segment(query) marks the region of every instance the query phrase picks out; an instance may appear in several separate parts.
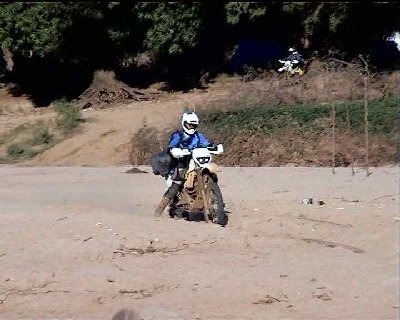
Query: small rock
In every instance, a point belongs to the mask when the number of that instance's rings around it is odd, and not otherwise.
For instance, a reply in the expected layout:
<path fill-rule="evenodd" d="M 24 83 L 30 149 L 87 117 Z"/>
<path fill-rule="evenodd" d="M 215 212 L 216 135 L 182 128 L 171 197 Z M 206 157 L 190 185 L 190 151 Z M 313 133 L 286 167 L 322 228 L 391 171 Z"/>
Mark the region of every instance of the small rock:
<path fill-rule="evenodd" d="M 112 320 L 137 320 L 139 319 L 136 313 L 131 309 L 123 309 L 119 311 L 112 317 Z"/>
<path fill-rule="evenodd" d="M 313 198 L 309 197 L 310 198 L 305 198 L 300 202 L 303 204 L 313 204 Z"/>
<path fill-rule="evenodd" d="M 332 292 L 327 289 L 328 288 L 322 287 L 318 287 L 313 293 L 313 297 L 317 298 L 318 299 L 323 301 L 327 301 L 332 300 Z"/>
<path fill-rule="evenodd" d="M 157 238 L 154 239 L 149 241 L 151 245 L 152 244 L 155 242 L 158 242 L 160 240 Z"/>
<path fill-rule="evenodd" d="M 316 298 L 321 300 L 326 301 L 332 300 L 331 296 L 329 294 L 325 293 L 321 294 L 319 294 L 315 295 Z"/>
<path fill-rule="evenodd" d="M 139 168 L 133 167 L 135 168 L 130 169 L 124 172 L 127 173 L 139 174 L 142 173 L 149 173 L 147 172 L 139 169 Z"/>

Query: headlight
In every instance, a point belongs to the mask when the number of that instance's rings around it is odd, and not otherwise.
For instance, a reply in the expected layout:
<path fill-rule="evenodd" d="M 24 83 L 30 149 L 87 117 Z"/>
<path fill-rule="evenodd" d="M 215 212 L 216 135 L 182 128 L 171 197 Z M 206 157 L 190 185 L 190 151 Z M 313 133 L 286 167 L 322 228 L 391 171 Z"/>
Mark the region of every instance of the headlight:
<path fill-rule="evenodd" d="M 198 157 L 197 160 L 200 164 L 204 164 L 209 163 L 210 159 L 210 157 Z"/>

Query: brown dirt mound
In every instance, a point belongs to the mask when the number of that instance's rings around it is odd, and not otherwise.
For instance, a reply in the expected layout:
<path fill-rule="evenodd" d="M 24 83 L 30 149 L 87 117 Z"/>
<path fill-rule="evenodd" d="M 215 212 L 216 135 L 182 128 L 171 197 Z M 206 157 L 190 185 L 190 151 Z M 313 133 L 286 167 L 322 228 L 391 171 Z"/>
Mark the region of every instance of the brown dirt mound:
<path fill-rule="evenodd" d="M 147 101 L 154 98 L 154 92 L 151 93 L 137 90 L 130 87 L 124 83 L 116 79 L 114 71 L 98 70 L 95 71 L 92 83 L 88 89 L 80 96 L 78 105 L 83 109 L 90 108 L 102 108 L 110 104 L 138 101 Z"/>

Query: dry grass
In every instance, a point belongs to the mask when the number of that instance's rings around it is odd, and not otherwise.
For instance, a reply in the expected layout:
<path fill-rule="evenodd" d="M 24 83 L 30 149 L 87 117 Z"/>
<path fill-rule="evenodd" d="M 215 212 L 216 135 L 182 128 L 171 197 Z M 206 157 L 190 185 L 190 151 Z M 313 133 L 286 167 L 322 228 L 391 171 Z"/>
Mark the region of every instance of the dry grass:
<path fill-rule="evenodd" d="M 332 166 L 331 134 L 327 133 L 320 135 L 303 134 L 287 129 L 279 135 L 269 137 L 260 133 L 254 133 L 242 131 L 229 140 L 217 135 L 212 136 L 214 141 L 223 143 L 225 147 L 225 153 L 214 158 L 219 164 L 227 166 L 282 166 L 286 165 L 307 166 Z M 341 132 L 336 135 L 336 143 L 335 166 L 340 167 L 346 167 L 352 165 L 363 166 L 365 154 L 364 137 L 358 134 Z M 149 128 L 145 130 L 150 134 L 135 135 L 130 144 L 130 164 L 135 165 L 149 165 L 152 154 L 160 150 L 159 144 L 151 137 L 159 134 L 155 128 Z M 369 157 L 371 166 L 378 166 L 396 163 L 397 148 L 396 135 L 387 138 L 375 136 L 370 138 L 370 144 Z M 163 141 L 168 141 L 169 134 L 165 132 L 161 134 Z"/>
<path fill-rule="evenodd" d="M 238 165 L 243 166 L 280 166 L 290 164 L 300 166 L 328 166 L 332 165 L 331 135 L 325 135 L 312 137 L 304 135 L 300 136 L 289 131 L 280 136 L 266 137 L 260 134 L 242 133 L 236 136 L 225 148 L 225 153 L 217 158 L 220 164 L 230 166 Z M 352 134 L 347 134 L 341 133 L 336 136 L 336 143 L 335 166 L 342 166 L 347 167 L 353 163 L 356 165 L 363 165 L 365 149 L 363 136 Z M 372 137 L 370 143 L 370 165 L 377 166 L 395 162 L 397 150 L 396 145 L 396 138 L 394 136 L 388 140 L 381 137 Z"/>
<path fill-rule="evenodd" d="M 168 141 L 170 133 L 165 131 L 160 133 L 159 130 L 155 128 L 145 126 L 138 131 L 131 139 L 129 145 L 129 163 L 136 166 L 145 164 L 148 165 L 151 163 L 151 155 L 161 150 L 166 141 Z"/>
<path fill-rule="evenodd" d="M 213 88 L 220 91 L 220 94 L 202 104 L 199 108 L 201 110 L 208 110 L 212 109 L 225 110 L 250 107 L 261 105 L 280 106 L 284 105 L 305 104 L 326 103 L 330 101 L 348 101 L 359 100 L 363 98 L 363 80 L 359 70 L 354 67 L 337 67 L 331 70 L 327 70 L 326 63 L 316 60 L 309 65 L 307 73 L 300 77 L 291 77 L 287 78 L 283 75 L 278 75 L 273 72 L 263 72 L 256 80 L 248 82 L 240 81 L 239 77 L 225 77 L 218 78 Z M 392 73 L 372 74 L 369 91 L 369 99 L 395 97 L 398 89 L 398 78 L 400 72 L 397 71 Z M 243 101 L 247 101 L 244 106 Z"/>

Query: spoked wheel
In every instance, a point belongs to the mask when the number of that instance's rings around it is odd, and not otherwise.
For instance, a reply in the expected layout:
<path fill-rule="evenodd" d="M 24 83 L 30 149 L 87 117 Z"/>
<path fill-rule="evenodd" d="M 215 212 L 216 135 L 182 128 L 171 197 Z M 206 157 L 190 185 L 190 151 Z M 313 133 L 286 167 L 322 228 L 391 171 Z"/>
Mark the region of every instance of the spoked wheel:
<path fill-rule="evenodd" d="M 217 182 L 209 175 L 207 178 L 207 186 L 209 198 L 209 206 L 210 220 L 214 223 L 224 226 L 228 223 L 228 217 L 225 212 L 223 199 L 221 191 Z"/>

